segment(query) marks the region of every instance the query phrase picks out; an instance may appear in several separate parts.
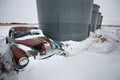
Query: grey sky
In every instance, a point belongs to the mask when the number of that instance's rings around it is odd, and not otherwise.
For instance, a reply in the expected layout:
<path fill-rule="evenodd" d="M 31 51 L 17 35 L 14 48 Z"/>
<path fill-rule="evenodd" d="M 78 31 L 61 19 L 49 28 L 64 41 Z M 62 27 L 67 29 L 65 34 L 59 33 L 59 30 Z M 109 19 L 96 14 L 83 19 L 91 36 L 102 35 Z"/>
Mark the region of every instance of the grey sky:
<path fill-rule="evenodd" d="M 37 0 L 0 0 L 0 22 L 21 22 L 25 23 L 23 22 L 30 23 L 36 23 L 38 22 L 37 17 L 36 1 Z M 120 25 L 120 7 L 119 3 L 120 5 L 120 0 L 94 0 L 94 3 L 96 3 L 101 6 L 100 11 L 101 11 L 103 16 L 104 16 L 103 20 L 103 24 L 111 24 Z"/>

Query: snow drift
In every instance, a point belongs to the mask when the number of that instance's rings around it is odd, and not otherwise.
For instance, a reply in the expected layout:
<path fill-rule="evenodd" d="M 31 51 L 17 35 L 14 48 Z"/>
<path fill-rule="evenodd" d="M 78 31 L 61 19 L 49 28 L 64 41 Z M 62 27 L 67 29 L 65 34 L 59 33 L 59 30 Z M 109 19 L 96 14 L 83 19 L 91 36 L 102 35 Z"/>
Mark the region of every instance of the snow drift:
<path fill-rule="evenodd" d="M 18 73 L 14 73 L 14 75 L 10 77 L 6 77 L 5 80 L 120 80 L 120 28 L 108 27 L 103 27 L 102 29 L 98 30 L 94 33 L 91 33 L 89 37 L 89 38 L 80 42 L 72 41 L 72 40 L 64 42 L 62 42 L 64 45 L 65 52 L 67 53 L 67 57 L 55 55 L 49 58 L 42 60 L 34 60 L 33 57 L 30 57 L 30 63 L 26 66 L 24 70 Z M 4 39 L 3 36 L 0 40 L 1 42 L 0 46 L 0 50 L 2 53 L 6 52 L 4 48 L 3 44 L 5 45 Z M 101 42 L 101 38 L 103 38 L 106 40 L 102 41 Z M 8 29 L 6 27 L 4 31 Z M 102 35 L 101 37 L 97 37 L 100 35 Z"/>

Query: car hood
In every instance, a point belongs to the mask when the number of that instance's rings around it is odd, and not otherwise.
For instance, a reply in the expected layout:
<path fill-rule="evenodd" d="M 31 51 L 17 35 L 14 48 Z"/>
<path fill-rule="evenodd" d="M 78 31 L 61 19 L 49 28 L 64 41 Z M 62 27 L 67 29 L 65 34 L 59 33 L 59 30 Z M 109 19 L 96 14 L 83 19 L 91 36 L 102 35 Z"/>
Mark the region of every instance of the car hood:
<path fill-rule="evenodd" d="M 24 45 L 38 50 L 41 51 L 45 51 L 46 50 L 46 46 L 45 48 L 44 43 L 48 43 L 49 45 L 48 46 L 52 47 L 51 41 L 47 38 L 45 37 L 38 37 L 29 39 L 21 40 L 15 40 L 15 43 Z"/>

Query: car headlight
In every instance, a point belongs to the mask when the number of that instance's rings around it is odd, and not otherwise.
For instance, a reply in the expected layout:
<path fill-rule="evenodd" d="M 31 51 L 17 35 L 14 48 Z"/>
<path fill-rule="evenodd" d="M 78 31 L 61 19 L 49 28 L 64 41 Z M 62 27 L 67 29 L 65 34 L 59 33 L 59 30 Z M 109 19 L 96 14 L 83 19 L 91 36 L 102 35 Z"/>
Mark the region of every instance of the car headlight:
<path fill-rule="evenodd" d="M 23 57 L 19 59 L 19 65 L 21 66 L 25 66 L 29 63 L 29 59 L 27 57 Z"/>

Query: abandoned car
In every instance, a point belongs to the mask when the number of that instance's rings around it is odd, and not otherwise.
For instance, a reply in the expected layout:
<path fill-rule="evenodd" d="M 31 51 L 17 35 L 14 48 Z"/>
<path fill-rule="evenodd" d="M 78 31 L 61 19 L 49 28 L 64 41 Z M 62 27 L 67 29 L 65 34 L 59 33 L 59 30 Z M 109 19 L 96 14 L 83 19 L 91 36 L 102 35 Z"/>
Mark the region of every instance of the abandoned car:
<path fill-rule="evenodd" d="M 13 59 L 13 63 L 14 61 L 15 66 L 17 69 L 21 69 L 25 67 L 29 62 L 29 57 L 31 57 L 31 56 L 35 58 L 35 60 L 37 56 L 38 59 L 44 59 L 49 57 L 55 54 L 63 53 L 63 51 L 61 47 L 62 44 L 59 42 L 54 41 L 48 38 L 43 35 L 41 30 L 37 27 L 13 27 L 9 30 L 9 34 L 7 38 L 6 36 L 6 42 L 10 47 L 11 52 Z"/>

